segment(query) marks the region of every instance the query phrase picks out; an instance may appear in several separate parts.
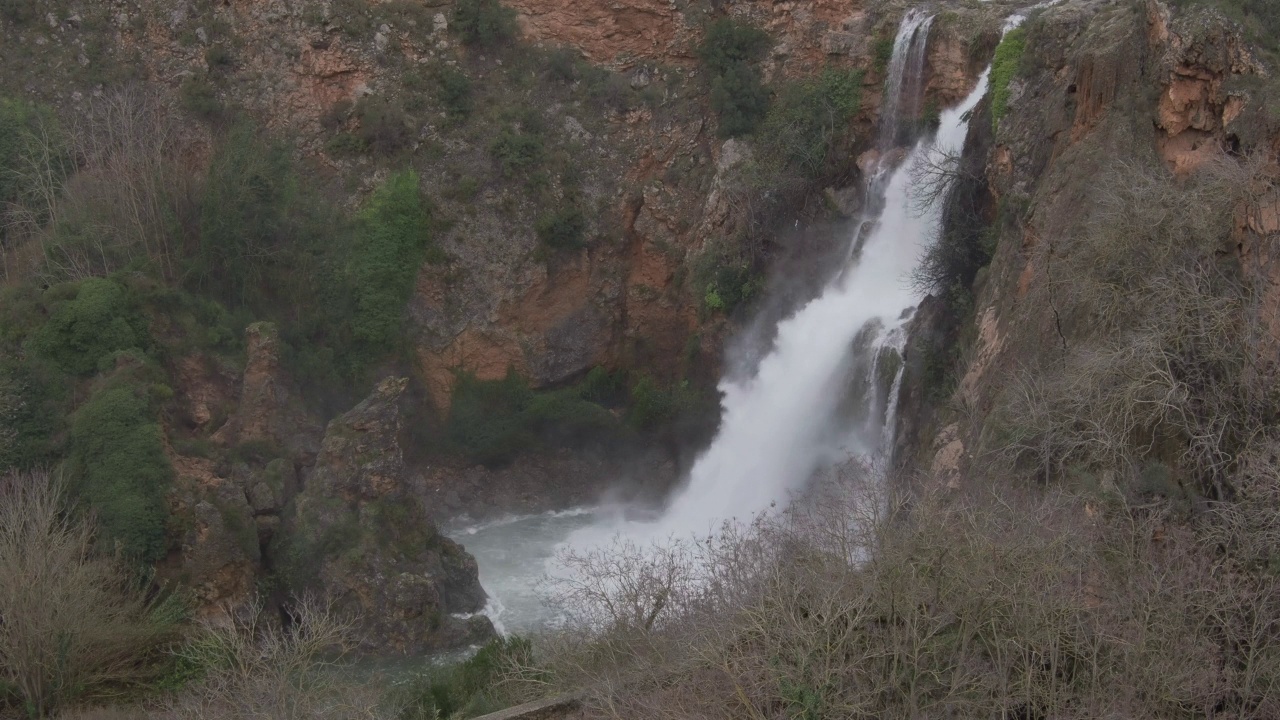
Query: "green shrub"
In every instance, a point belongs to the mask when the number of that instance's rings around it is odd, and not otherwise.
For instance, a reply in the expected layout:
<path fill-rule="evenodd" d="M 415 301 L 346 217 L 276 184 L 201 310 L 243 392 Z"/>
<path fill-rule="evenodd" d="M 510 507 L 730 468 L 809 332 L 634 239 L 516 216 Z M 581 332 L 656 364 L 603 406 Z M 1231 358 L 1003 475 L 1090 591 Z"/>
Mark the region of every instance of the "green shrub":
<path fill-rule="evenodd" d="M 526 668 L 532 666 L 532 644 L 526 639 L 513 636 L 491 641 L 470 658 L 454 666 L 430 671 L 416 677 L 396 691 L 398 704 L 401 708 L 398 720 L 435 720 L 439 718 L 467 718 L 498 710 L 507 704 L 497 694 L 495 688 L 505 671 L 512 667 Z"/>
<path fill-rule="evenodd" d="M 39 8 L 36 0 L 0 0 L 0 18 L 16 25 L 24 25 L 33 21 L 39 17 Z"/>
<path fill-rule="evenodd" d="M 217 89 L 207 76 L 200 75 L 190 77 L 183 81 L 179 89 L 179 101 L 182 107 L 198 117 L 208 120 L 215 119 L 222 115 L 224 107 L 218 95 Z"/>
<path fill-rule="evenodd" d="M 769 103 L 768 91 L 763 87 L 761 75 L 756 65 L 766 54 L 771 44 L 769 36 L 763 30 L 722 18 L 710 26 L 699 48 L 699 57 L 711 76 L 711 102 L 720 119 L 720 134 L 725 137 L 732 137 L 753 132 L 765 116 Z"/>
<path fill-rule="evenodd" d="M 507 128 L 501 131 L 497 139 L 491 144 L 490 149 L 501 168 L 504 175 L 510 176 L 529 169 L 542 162 L 545 152 L 542 138 L 535 133 Z"/>
<path fill-rule="evenodd" d="M 1026 31 L 1021 27 L 1007 33 L 996 49 L 991 71 L 992 104 L 991 108 L 993 128 L 998 128 L 999 123 L 1007 113 L 1010 94 L 1009 86 L 1016 74 L 1026 47 Z"/>
<path fill-rule="evenodd" d="M 357 105 L 355 111 L 359 121 L 358 136 L 369 149 L 383 155 L 391 155 L 405 148 L 412 139 L 413 133 L 409 118 L 401 107 L 389 99 L 366 96 Z"/>
<path fill-rule="evenodd" d="M 430 212 L 420 193 L 418 176 L 413 171 L 404 171 L 391 176 L 371 197 L 358 216 L 358 234 L 351 263 L 351 279 L 355 296 L 355 314 L 352 333 L 363 352 L 370 356 L 377 356 L 392 349 L 401 333 L 405 305 L 411 296 L 414 282 L 425 256 L 429 240 Z"/>
<path fill-rule="evenodd" d="M 622 438 L 623 428 L 606 406 L 620 400 L 621 378 L 600 369 L 590 373 L 583 382 L 553 390 L 533 391 L 525 379 L 512 370 L 501 380 L 479 380 L 469 373 L 459 373 L 456 377 L 445 433 L 448 442 L 454 451 L 490 466 L 505 464 L 520 452 L 541 447 L 576 447 L 593 442 L 610 442 Z"/>
<path fill-rule="evenodd" d="M 491 381 L 479 380 L 469 373 L 460 373 L 456 376 L 446 428 L 447 441 L 459 452 L 487 465 L 500 465 L 510 460 L 519 452 L 532 445 L 533 439 L 522 415 L 532 397 L 532 392 L 523 378 L 511 370 L 503 380 Z"/>
<path fill-rule="evenodd" d="M 569 47 L 558 47 L 548 55 L 546 63 L 548 72 L 552 78 L 562 83 L 571 84 L 579 80 L 581 75 L 582 54 L 579 50 Z"/>
<path fill-rule="evenodd" d="M 746 64 L 751 64 L 762 60 L 772 44 L 768 34 L 761 29 L 725 18 L 716 21 L 709 26 L 698 50 L 699 58 L 708 70 L 715 75 L 722 75 L 734 67 Z"/>
<path fill-rule="evenodd" d="M 12 469 L 23 470 L 50 464 L 55 458 L 55 438 L 59 425 L 60 409 L 57 402 L 56 387 L 27 364 L 16 359 L 7 358 L 0 354 L 0 474 Z"/>
<path fill-rule="evenodd" d="M 649 429 L 668 421 L 673 413 L 673 407 L 670 394 L 662 389 L 650 378 L 646 376 L 639 379 L 631 389 L 631 398 L 630 419 L 637 426 L 643 429 Z"/>
<path fill-rule="evenodd" d="M 627 79 L 618 73 L 601 70 L 597 72 L 591 72 L 588 92 L 592 102 L 603 106 L 615 112 L 625 113 L 635 108 L 640 97 Z"/>
<path fill-rule="evenodd" d="M 325 143 L 325 151 L 329 154 L 336 157 L 358 155 L 366 151 L 368 147 L 365 141 L 356 134 L 348 132 L 340 132 Z"/>
<path fill-rule="evenodd" d="M 829 68 L 817 77 L 789 84 L 783 89 L 778 100 L 769 111 L 760 140 L 767 152 L 781 157 L 783 161 L 799 169 L 809 176 L 816 176 L 824 167 L 838 133 L 858 111 L 860 105 L 862 76 L 860 72 L 842 71 Z"/>
<path fill-rule="evenodd" d="M 876 40 L 873 47 L 873 65 L 878 73 L 882 74 L 886 72 L 891 61 L 895 42 L 895 38 L 891 35 L 881 35 Z"/>
<path fill-rule="evenodd" d="M 449 114 L 463 119 L 471 113 L 472 82 L 465 73 L 451 66 L 442 66 L 436 74 L 439 95 L 441 102 Z"/>
<path fill-rule="evenodd" d="M 70 433 L 70 463 L 73 493 L 84 509 L 95 514 L 106 542 L 117 543 L 129 558 L 150 564 L 162 557 L 166 549 L 165 528 L 168 514 L 165 495 L 172 478 L 172 471 L 164 451 L 161 431 L 147 397 L 147 388 L 135 382 L 118 381 L 93 394 L 73 415 Z"/>
<path fill-rule="evenodd" d="M 75 297 L 54 303 L 50 317 L 33 335 L 29 343 L 32 352 L 70 374 L 84 376 L 97 370 L 102 359 L 112 352 L 132 348 L 142 348 L 149 345 L 146 322 L 121 285 L 111 279 L 91 278 L 74 286 Z"/>
<path fill-rule="evenodd" d="M 264 281 L 282 260 L 291 240 L 290 212 L 297 194 L 297 181 L 287 147 L 262 137 L 247 123 L 233 128 L 216 148 L 207 173 L 201 210 L 198 247 L 189 261 L 188 276 L 198 289 L 211 292 L 233 305 L 242 305 L 259 295 Z"/>
<path fill-rule="evenodd" d="M 586 217 L 578 206 L 573 205 L 548 213 L 538 218 L 535 224 L 535 231 L 541 243 L 552 250 L 577 250 L 585 244 L 584 238 L 587 222 Z"/>
<path fill-rule="evenodd" d="M 205 53 L 205 59 L 207 67 L 211 71 L 226 71 L 233 67 L 235 60 L 233 55 L 229 49 L 223 45 L 213 45 L 208 48 Z"/>
<path fill-rule="evenodd" d="M 479 46 L 494 46 L 506 43 L 515 37 L 518 29 L 514 11 L 503 5 L 497 0 L 458 0 L 451 25 L 457 32 L 465 44 Z"/>

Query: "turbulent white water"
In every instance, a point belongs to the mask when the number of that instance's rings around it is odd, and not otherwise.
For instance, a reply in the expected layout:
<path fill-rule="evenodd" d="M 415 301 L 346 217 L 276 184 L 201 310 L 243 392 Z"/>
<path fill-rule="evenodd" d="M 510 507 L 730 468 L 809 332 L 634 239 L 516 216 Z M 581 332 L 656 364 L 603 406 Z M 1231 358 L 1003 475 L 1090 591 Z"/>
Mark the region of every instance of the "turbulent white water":
<path fill-rule="evenodd" d="M 937 162 L 962 150 L 970 112 L 987 91 L 985 72 L 974 91 L 959 106 L 942 113 L 936 135 L 923 139 L 895 166 L 890 152 L 882 163 L 883 176 L 869 185 L 883 187 L 882 207 L 858 253 L 854 253 L 849 266 L 816 298 L 779 324 L 772 349 L 750 379 L 722 382 L 722 423 L 718 436 L 696 462 L 683 489 L 673 497 L 659 522 L 610 528 L 590 527 L 570 538 L 571 543 L 590 541 L 595 532 L 621 531 L 629 535 L 656 537 L 705 532 L 726 519 L 744 519 L 782 504 L 809 479 L 821 461 L 833 454 L 830 428 L 838 422 L 837 412 L 846 390 L 849 367 L 860 353 L 877 353 L 887 343 L 900 341 L 900 325 L 920 298 L 909 277 L 940 223 L 941 209 L 937 203 L 921 212 L 912 201 L 910 167 L 927 155 Z M 915 12 L 905 17 L 895 45 L 886 105 L 889 114 L 881 135 L 892 139 L 902 118 L 898 114 L 917 101 L 904 93 L 917 92 L 929 18 Z M 884 413 L 870 413 L 877 420 L 866 427 L 842 434 L 845 444 L 834 451 L 873 455 L 885 448 Z M 854 343 L 864 328 L 884 328 L 870 345 Z M 874 402 L 875 391 L 866 400 Z"/>
<path fill-rule="evenodd" d="M 542 606 L 511 615 L 532 591 L 531 573 L 541 574 L 548 566 L 533 561 L 557 533 L 573 548 L 597 546 L 620 534 L 637 542 L 704 533 L 728 519 L 743 520 L 787 503 L 823 463 L 852 454 L 874 456 L 890 447 L 901 370 L 886 389 L 878 376 L 882 348 L 901 349 L 904 322 L 920 299 L 909 277 L 940 226 L 942 207 L 936 202 L 922 211 L 913 200 L 911 167 L 921 161 L 937 164 L 960 153 L 968 131 L 969 114 L 987 92 L 987 71 L 963 103 L 942 113 L 936 134 L 922 139 L 905 154 L 892 151 L 902 122 L 916 120 L 930 16 L 913 10 L 901 23 L 889 69 L 880 140 L 883 159 L 868 181 L 868 212 L 851 236 L 847 266 L 818 296 L 779 324 L 772 346 L 751 377 L 722 380 L 722 422 L 718 435 L 693 466 L 682 489 L 672 496 L 663 514 L 655 521 L 637 523 L 600 511 L 591 522 L 548 517 L 532 531 L 533 540 L 511 534 L 507 527 L 494 527 L 457 537 L 477 556 L 485 588 L 506 607 L 500 621 L 526 629 L 554 618 L 553 610 Z M 850 419 L 847 405 L 851 377 L 863 377 L 865 390 L 856 400 L 865 406 Z"/>

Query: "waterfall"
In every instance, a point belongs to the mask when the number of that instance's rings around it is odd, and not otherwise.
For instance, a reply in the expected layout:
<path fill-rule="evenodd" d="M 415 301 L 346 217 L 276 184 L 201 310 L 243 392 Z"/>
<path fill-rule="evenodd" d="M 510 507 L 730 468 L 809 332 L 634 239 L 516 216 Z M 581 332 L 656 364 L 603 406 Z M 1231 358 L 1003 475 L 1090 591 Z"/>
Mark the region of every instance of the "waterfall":
<path fill-rule="evenodd" d="M 917 8 L 908 11 L 900 25 L 894 42 L 893 51 L 887 70 L 887 78 L 883 105 L 880 116 L 878 149 L 882 152 L 893 148 L 902 125 L 903 111 L 907 112 L 906 116 L 914 121 L 919 109 L 919 102 L 922 91 L 923 69 L 926 55 L 928 35 L 934 16 L 927 14 L 925 10 Z"/>
<path fill-rule="evenodd" d="M 988 70 L 961 104 L 942 113 L 938 130 L 903 153 L 894 149 L 904 123 L 915 123 L 931 16 L 911 10 L 901 22 L 888 70 L 879 141 L 882 156 L 868 178 L 868 209 L 849 239 L 848 265 L 813 300 L 779 323 L 772 346 L 751 377 L 722 379 L 722 420 L 719 432 L 693 466 L 683 487 L 673 495 L 659 520 L 645 523 L 611 521 L 578 531 L 567 541 L 573 546 L 591 545 L 619 532 L 638 539 L 704 533 L 726 519 L 744 520 L 787 502 L 824 462 L 851 454 L 874 456 L 892 446 L 892 425 L 902 378 L 900 362 L 888 384 L 880 371 L 886 351 L 899 352 L 904 341 L 904 324 L 920 299 L 909 278 L 941 222 L 940 202 L 922 210 L 911 202 L 911 166 L 961 152 L 967 134 L 970 113 L 987 91 Z M 850 380 L 857 380 L 863 392 L 852 400 L 861 408 L 849 418 Z"/>

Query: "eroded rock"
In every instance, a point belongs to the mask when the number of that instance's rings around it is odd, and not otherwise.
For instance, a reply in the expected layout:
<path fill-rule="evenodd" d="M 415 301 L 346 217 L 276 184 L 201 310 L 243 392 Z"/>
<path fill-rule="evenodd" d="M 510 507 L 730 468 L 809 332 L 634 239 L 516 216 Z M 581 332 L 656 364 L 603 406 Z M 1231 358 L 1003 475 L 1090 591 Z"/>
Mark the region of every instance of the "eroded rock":
<path fill-rule="evenodd" d="M 333 600 L 340 610 L 357 616 L 367 650 L 382 652 L 417 653 L 471 644 L 493 635 L 493 629 L 486 618 L 468 615 L 482 610 L 487 597 L 479 584 L 476 562 L 460 545 L 443 536 L 431 521 L 420 499 L 410 492 L 400 443 L 401 423 L 400 400 L 408 381 L 404 377 L 383 380 L 370 397 L 350 411 L 329 423 L 315 467 L 306 479 L 277 552 L 276 563 L 292 592 L 315 591 Z"/>

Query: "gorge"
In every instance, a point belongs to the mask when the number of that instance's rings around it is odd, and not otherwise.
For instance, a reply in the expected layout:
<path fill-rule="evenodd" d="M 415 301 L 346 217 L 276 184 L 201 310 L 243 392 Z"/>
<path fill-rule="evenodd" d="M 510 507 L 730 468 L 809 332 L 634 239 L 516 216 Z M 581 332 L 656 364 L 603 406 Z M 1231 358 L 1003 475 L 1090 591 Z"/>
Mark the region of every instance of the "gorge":
<path fill-rule="evenodd" d="M 1257 0 L 839 0 L 624 0 L 606 5 L 547 0 L 0 0 L 0 573 L 0 684 L 0 715 L 89 717 L 114 703 L 126 717 L 470 717 L 520 702 L 575 697 L 556 717 L 1273 717 L 1280 709 L 1273 509 L 1280 495 L 1277 307 L 1280 12 Z"/>

